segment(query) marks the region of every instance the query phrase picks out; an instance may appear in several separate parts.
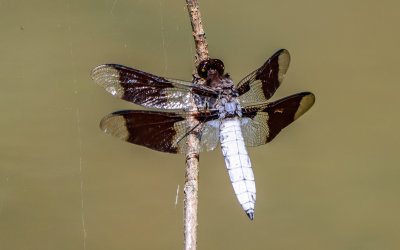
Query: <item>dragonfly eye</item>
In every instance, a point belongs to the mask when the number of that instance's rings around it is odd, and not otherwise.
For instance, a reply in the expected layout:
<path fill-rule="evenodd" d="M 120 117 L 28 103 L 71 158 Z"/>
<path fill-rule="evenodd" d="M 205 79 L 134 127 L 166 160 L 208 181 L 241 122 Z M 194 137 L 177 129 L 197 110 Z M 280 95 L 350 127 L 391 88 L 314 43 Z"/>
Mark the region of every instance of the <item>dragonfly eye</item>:
<path fill-rule="evenodd" d="M 202 78 L 207 78 L 209 69 L 213 69 L 215 70 L 221 75 L 225 74 L 224 73 L 224 65 L 222 61 L 218 59 L 211 59 L 211 58 L 201 61 L 198 67 L 198 75 Z"/>

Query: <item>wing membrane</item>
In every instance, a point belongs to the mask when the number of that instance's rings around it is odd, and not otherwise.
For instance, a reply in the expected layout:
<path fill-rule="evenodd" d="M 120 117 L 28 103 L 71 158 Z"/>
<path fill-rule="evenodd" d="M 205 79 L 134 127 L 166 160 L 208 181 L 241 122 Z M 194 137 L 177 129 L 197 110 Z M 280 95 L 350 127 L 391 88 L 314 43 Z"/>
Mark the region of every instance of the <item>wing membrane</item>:
<path fill-rule="evenodd" d="M 189 129 L 187 123 L 188 114 L 183 112 L 164 112 L 133 110 L 125 110 L 112 113 L 102 119 L 100 126 L 103 131 L 125 141 L 135 144 L 147 147 L 154 150 L 171 153 L 186 153 L 186 136 Z M 200 151 L 209 151 L 215 149 L 218 143 L 219 128 L 219 124 L 213 120 L 213 116 L 208 112 L 204 113 L 191 114 L 192 117 L 198 121 L 201 128 Z"/>
<path fill-rule="evenodd" d="M 258 146 L 269 142 L 284 128 L 297 119 L 308 110 L 311 108 L 315 101 L 315 96 L 309 92 L 302 92 L 281 99 L 274 102 L 264 104 L 249 106 L 242 109 L 243 116 L 241 122 L 242 131 L 246 146 Z"/>
<path fill-rule="evenodd" d="M 288 68 L 290 60 L 290 56 L 288 51 L 282 48 L 273 55 L 259 68 L 251 73 L 239 82 L 237 87 L 239 94 L 239 98 L 242 104 L 257 103 L 266 101 L 270 99 L 280 85 L 284 78 Z"/>
<path fill-rule="evenodd" d="M 190 92 L 192 92 L 197 106 L 201 108 L 207 106 L 206 100 L 211 100 L 217 97 L 217 93 L 208 87 L 179 80 L 169 79 L 124 66 L 115 64 L 103 64 L 94 68 L 91 75 L 93 80 L 111 94 L 125 100 L 148 108 L 165 109 L 185 109 L 189 107 L 190 100 L 189 98 Z"/>

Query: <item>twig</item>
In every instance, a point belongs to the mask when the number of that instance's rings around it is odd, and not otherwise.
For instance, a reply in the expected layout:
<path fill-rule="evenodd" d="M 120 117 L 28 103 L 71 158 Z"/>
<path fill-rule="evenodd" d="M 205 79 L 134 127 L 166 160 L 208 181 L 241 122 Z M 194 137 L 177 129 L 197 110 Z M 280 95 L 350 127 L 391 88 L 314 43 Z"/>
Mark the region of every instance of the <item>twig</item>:
<path fill-rule="evenodd" d="M 198 166 L 199 162 L 199 140 L 195 133 L 199 131 L 193 131 L 195 132 L 188 135 L 187 145 L 188 143 L 186 158 L 186 169 L 184 189 L 184 250 L 192 250 L 196 249 L 197 239 L 197 219 L 198 197 L 198 176 L 199 170 Z M 208 58 L 208 48 L 202 24 L 201 17 L 197 0 L 186 0 L 188 10 L 190 18 L 197 52 L 195 64 L 196 68 L 201 61 Z M 195 127 L 197 122 L 193 119 L 189 121 L 189 127 Z M 192 112 L 196 109 L 194 101 L 192 99 Z"/>
<path fill-rule="evenodd" d="M 186 0 L 189 14 L 191 22 L 193 32 L 193 36 L 195 41 L 197 55 L 196 56 L 196 63 L 195 61 L 196 68 L 201 61 L 207 59 L 208 57 L 208 46 L 207 42 L 205 38 L 205 34 L 202 23 L 202 19 L 200 13 L 198 2 L 197 0 Z"/>

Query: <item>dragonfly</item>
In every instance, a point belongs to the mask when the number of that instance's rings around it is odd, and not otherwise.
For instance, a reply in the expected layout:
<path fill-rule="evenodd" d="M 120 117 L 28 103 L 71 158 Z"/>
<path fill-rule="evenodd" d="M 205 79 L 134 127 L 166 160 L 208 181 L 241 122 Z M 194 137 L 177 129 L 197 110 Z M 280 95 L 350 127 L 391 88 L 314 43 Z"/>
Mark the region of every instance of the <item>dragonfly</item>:
<path fill-rule="evenodd" d="M 254 220 L 254 214 L 256 195 L 255 181 L 251 163 L 246 147 L 251 147 L 263 145 L 273 140 L 280 131 L 308 111 L 315 102 L 315 96 L 310 92 L 297 93 L 275 101 L 268 101 L 273 95 L 281 84 L 287 72 L 291 56 L 287 50 L 281 49 L 271 56 L 263 65 L 246 76 L 235 86 L 229 74 L 224 74 L 224 65 L 221 60 L 209 58 L 199 63 L 194 82 L 172 79 L 155 75 L 136 69 L 116 64 L 103 64 L 94 68 L 91 74 L 92 80 L 111 94 L 119 98 L 141 106 L 147 110 L 124 110 L 114 112 L 104 117 L 100 123 L 100 128 L 106 133 L 128 142 L 166 153 L 186 153 L 188 148 L 186 137 L 193 132 L 199 140 L 199 152 L 214 150 L 220 143 L 226 166 L 235 194 L 241 206 L 250 219 Z M 205 83 L 200 85 L 200 80 Z"/>

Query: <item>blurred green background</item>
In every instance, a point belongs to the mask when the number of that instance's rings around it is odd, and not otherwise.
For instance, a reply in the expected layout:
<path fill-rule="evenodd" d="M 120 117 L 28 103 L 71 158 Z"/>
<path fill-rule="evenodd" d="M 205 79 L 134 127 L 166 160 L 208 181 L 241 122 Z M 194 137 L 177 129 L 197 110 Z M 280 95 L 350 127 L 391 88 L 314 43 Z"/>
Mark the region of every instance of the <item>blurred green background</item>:
<path fill-rule="evenodd" d="M 184 180 L 184 156 L 165 154 L 120 141 L 101 132 L 98 126 L 100 118 L 113 111 L 140 107 L 114 98 L 90 80 L 90 70 L 97 65 L 109 62 L 123 64 L 168 77 L 191 80 L 195 50 L 184 0 L 150 0 L 54 1 L 2 0 L 0 6 L 0 247 L 5 250 L 28 249 L 54 250 L 73 249 L 181 249 L 183 245 L 183 213 L 182 188 Z M 249 149 L 257 183 L 257 197 L 255 221 L 250 221 L 240 207 L 233 192 L 219 147 L 215 152 L 200 154 L 199 228 L 198 249 L 361 249 L 400 249 L 399 181 L 400 177 L 399 46 L 399 1 L 239 1 L 204 1 L 200 4 L 211 56 L 222 59 L 235 82 L 259 66 L 278 49 L 285 48 L 291 52 L 292 59 L 286 79 L 272 100 L 302 91 L 312 91 L 317 97 L 314 107 L 296 122 L 284 130 L 268 145 Z M 178 184 L 180 188 L 177 206 L 175 202 Z"/>

